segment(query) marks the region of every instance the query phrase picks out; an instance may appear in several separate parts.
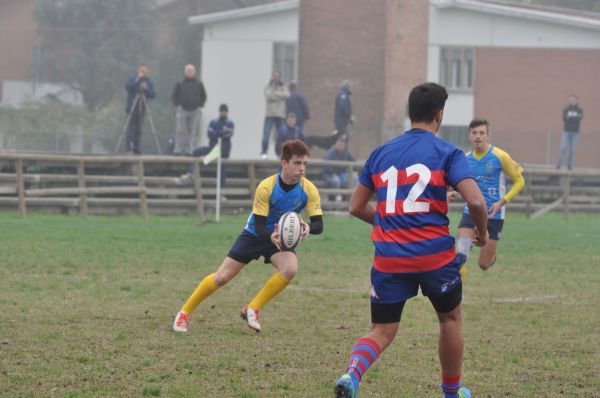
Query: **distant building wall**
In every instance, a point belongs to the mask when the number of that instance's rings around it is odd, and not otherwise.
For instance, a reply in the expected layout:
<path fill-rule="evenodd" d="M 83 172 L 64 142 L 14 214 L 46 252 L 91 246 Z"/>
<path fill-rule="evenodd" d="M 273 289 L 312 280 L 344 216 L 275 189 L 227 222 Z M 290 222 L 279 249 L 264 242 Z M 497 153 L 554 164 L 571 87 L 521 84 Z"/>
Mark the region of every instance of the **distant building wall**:
<path fill-rule="evenodd" d="M 306 131 L 322 135 L 330 133 L 334 127 L 333 122 L 335 97 L 343 80 L 348 78 L 354 81 L 352 100 L 356 123 L 351 132 L 350 149 L 356 156 L 364 158 L 377 146 L 393 135 L 403 129 L 406 99 L 410 86 L 425 79 L 427 43 L 427 2 L 416 2 L 405 0 L 390 0 L 371 2 L 356 0 L 302 0 L 300 5 L 299 84 L 310 102 L 313 115 Z"/>
<path fill-rule="evenodd" d="M 37 25 L 32 14 L 36 1 L 34 0 L 5 0 L 0 3 L 0 82 L 6 80 L 14 80 L 27 81 L 32 79 L 32 58 L 35 47 L 42 41 L 37 31 Z M 0 83 L 0 99 L 2 98 L 1 85 Z"/>
<path fill-rule="evenodd" d="M 255 158 L 259 157 L 265 110 L 265 99 L 263 91 L 270 79 L 273 66 L 273 48 L 275 42 L 284 42 L 297 43 L 298 31 L 297 10 L 287 11 L 206 25 L 203 32 L 201 77 L 207 90 L 208 99 L 203 112 L 201 138 L 203 144 L 207 144 L 206 127 L 210 119 L 218 117 L 218 108 L 220 103 L 228 103 L 230 116 L 236 125 L 231 157 L 238 158 Z M 273 145 L 270 145 L 270 154 L 274 156 Z"/>
<path fill-rule="evenodd" d="M 532 49 L 478 48 L 476 59 L 477 65 L 475 99 L 475 115 L 490 119 L 493 135 L 493 143 L 507 150 L 521 163 L 544 163 L 548 157 L 553 164 L 556 160 L 563 125 L 562 120 L 562 111 L 570 94 L 577 94 L 584 112 L 579 140 L 574 162 L 574 166 L 600 167 L 600 111 L 600 77 L 598 70 L 600 63 L 600 50 Z M 547 148 L 547 131 L 551 131 L 551 146 L 549 155 Z"/>
<path fill-rule="evenodd" d="M 578 17 L 481 2 L 464 8 L 442 1 L 430 0 L 430 13 L 427 79 L 448 86 L 449 96 L 444 115 L 444 128 L 442 136 L 456 144 L 468 145 L 466 138 L 466 127 L 474 115 L 489 118 L 493 124 L 494 142 L 519 156 L 519 161 L 534 163 L 554 162 L 559 143 L 560 113 L 570 92 L 582 92 L 582 104 L 588 111 L 583 123 L 590 132 L 598 129 L 599 124 L 593 121 L 590 111 L 600 108 L 600 103 L 593 90 L 598 91 L 598 69 L 597 52 L 600 48 L 600 21 L 588 18 Z M 444 80 L 442 51 L 473 51 L 473 87 L 453 89 Z M 585 152 L 591 150 L 580 144 L 575 164 L 599 167 L 599 158 Z M 553 129 L 550 153 L 548 154 L 546 139 L 547 129 Z M 582 141 L 594 146 L 598 135 L 594 134 L 586 141 L 583 132 Z M 527 92 L 535 86 L 536 93 Z M 462 72 L 467 65 L 462 63 Z"/>

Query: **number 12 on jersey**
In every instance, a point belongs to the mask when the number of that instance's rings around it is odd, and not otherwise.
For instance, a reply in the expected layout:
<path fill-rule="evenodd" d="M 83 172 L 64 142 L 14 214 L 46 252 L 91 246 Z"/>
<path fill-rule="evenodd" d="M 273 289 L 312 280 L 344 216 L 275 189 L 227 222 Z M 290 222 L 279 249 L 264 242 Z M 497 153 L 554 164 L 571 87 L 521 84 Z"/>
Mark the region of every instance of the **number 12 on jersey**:
<path fill-rule="evenodd" d="M 403 203 L 403 213 L 429 212 L 430 207 L 430 203 L 426 202 L 418 202 L 416 201 L 425 190 L 431 178 L 431 172 L 429 168 L 423 164 L 417 163 L 406 168 L 406 176 L 409 177 L 414 174 L 418 174 L 418 180 L 412 187 Z M 392 214 L 396 212 L 396 199 L 398 184 L 398 178 L 399 170 L 394 166 L 390 166 L 381 176 L 382 181 L 387 183 L 386 202 L 386 214 Z"/>

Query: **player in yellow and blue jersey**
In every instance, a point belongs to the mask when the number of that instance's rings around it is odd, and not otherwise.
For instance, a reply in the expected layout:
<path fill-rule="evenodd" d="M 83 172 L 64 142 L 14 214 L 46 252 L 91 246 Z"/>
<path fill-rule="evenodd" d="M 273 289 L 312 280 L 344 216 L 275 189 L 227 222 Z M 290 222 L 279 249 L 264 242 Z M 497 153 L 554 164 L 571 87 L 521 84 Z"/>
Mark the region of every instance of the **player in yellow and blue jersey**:
<path fill-rule="evenodd" d="M 485 199 L 488 210 L 488 220 L 487 227 L 489 235 L 489 240 L 481 249 L 479 255 L 479 266 L 484 270 L 488 269 L 495 263 L 497 246 L 500 239 L 505 217 L 505 205 L 521 191 L 525 184 L 522 174 L 523 168 L 510 157 L 508 153 L 489 143 L 489 122 L 484 119 L 476 118 L 470 123 L 468 137 L 473 147 L 466 155 L 476 181 Z M 472 248 L 471 240 L 474 234 L 474 224 L 470 217 L 468 208 L 466 205 L 459 225 L 457 249 L 458 254 L 464 256 L 462 261 L 466 261 Z M 512 180 L 512 188 L 506 192 L 506 175 Z M 464 275 L 466 269 L 463 265 L 460 273 Z"/>
<path fill-rule="evenodd" d="M 281 160 L 281 172 L 265 179 L 257 187 L 253 204 L 253 210 L 244 229 L 241 233 L 218 270 L 203 279 L 175 317 L 172 327 L 175 332 L 187 332 L 189 327 L 189 317 L 198 305 L 209 296 L 232 279 L 251 261 L 264 257 L 265 263 L 271 263 L 277 271 L 257 294 L 242 310 L 241 316 L 247 321 L 249 327 L 258 332 L 262 329 L 259 320 L 259 312 L 264 305 L 286 288 L 297 273 L 298 263 L 295 251 L 281 251 L 276 224 L 283 214 L 290 211 L 299 213 L 306 208 L 310 221 L 310 225 L 302 221 L 302 240 L 310 234 L 320 234 L 323 229 L 323 224 L 319 193 L 314 184 L 304 177 L 310 151 L 301 140 L 287 142 L 282 145 Z"/>

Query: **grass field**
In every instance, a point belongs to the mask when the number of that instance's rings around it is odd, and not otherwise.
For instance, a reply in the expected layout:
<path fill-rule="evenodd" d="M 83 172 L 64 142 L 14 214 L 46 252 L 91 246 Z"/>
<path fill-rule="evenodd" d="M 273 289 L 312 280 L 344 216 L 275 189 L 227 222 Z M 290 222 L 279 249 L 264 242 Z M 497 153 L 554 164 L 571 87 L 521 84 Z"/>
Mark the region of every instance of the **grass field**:
<path fill-rule="evenodd" d="M 201 277 L 217 267 L 245 222 L 245 216 L 226 217 L 221 224 L 197 225 L 193 217 L 141 218 L 86 218 L 33 214 L 24 219 L 12 214 L 0 214 L 0 397 L 331 397 L 333 383 L 344 369 L 352 343 L 367 329 L 369 321 L 369 272 L 372 253 L 368 226 L 347 217 L 325 217 L 325 235 L 312 237 L 299 248 L 300 272 L 295 282 L 262 312 L 263 334 L 252 333 L 239 318 L 239 310 L 271 275 L 271 267 L 255 261 L 235 280 L 201 305 L 193 317 L 189 335 L 177 335 L 169 331 L 173 316 Z M 478 397 L 600 397 L 600 339 L 600 215 L 574 215 L 569 223 L 554 213 L 534 222 L 510 213 L 500 247 L 500 257 L 493 270 L 483 273 L 471 259 L 464 290 L 464 303 L 466 348 L 463 381 Z M 420 296 L 407 304 L 398 338 L 367 375 L 360 389 L 361 397 L 438 397 L 437 322 L 428 301 Z M 456 213 L 451 224 L 456 227 Z"/>

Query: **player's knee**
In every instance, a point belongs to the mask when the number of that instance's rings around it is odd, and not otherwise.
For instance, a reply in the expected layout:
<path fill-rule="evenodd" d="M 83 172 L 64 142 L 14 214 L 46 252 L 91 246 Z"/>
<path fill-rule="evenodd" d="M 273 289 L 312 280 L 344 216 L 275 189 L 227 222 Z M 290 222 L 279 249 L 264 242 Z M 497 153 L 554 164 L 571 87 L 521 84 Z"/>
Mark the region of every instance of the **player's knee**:
<path fill-rule="evenodd" d="M 290 264 L 290 265 L 284 268 L 280 271 L 281 275 L 287 280 L 290 281 L 296 276 L 297 272 L 297 265 L 295 264 Z"/>
<path fill-rule="evenodd" d="M 492 266 L 495 262 L 495 256 L 491 259 L 480 259 L 479 261 L 479 265 L 481 269 L 485 271 L 492 267 Z"/>
<path fill-rule="evenodd" d="M 452 327 L 458 323 L 459 324 L 460 324 L 462 316 L 459 307 L 458 307 L 453 310 L 447 313 L 438 313 L 438 316 L 441 327 L 445 327 L 447 326 Z"/>
<path fill-rule="evenodd" d="M 214 281 L 216 285 L 220 287 L 228 283 L 235 276 L 233 273 L 225 271 L 220 271 L 214 274 Z"/>

